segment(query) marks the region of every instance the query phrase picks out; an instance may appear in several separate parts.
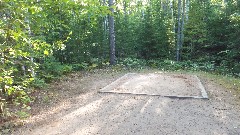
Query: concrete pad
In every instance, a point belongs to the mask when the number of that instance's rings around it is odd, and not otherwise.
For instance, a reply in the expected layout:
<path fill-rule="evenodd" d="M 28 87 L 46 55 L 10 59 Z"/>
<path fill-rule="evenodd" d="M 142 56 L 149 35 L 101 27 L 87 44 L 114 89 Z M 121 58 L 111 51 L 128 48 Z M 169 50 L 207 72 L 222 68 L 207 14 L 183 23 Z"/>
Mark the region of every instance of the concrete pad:
<path fill-rule="evenodd" d="M 100 90 L 99 92 L 109 93 L 128 94 L 144 95 L 161 96 L 173 98 L 208 98 L 207 94 L 204 88 L 204 87 L 198 77 L 194 75 L 180 74 L 155 73 L 128 73 L 118 79 Z"/>

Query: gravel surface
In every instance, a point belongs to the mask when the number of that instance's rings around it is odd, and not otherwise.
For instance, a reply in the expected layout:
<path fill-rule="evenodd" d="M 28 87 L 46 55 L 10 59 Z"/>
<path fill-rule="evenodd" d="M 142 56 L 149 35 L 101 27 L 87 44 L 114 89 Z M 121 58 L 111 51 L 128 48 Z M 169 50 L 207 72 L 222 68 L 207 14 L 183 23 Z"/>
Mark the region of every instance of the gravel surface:
<path fill-rule="evenodd" d="M 126 74 L 112 83 L 100 90 L 100 92 L 116 93 L 143 94 L 149 95 L 170 96 L 176 96 L 180 97 L 193 96 L 201 96 L 201 89 L 199 86 L 199 80 L 196 76 L 192 75 L 180 74 L 173 74 L 157 72 L 155 73 L 130 73 Z"/>
<path fill-rule="evenodd" d="M 98 93 L 99 90 L 124 74 L 120 73 L 112 73 L 110 74 L 92 74 L 81 77 L 78 76 L 69 78 L 65 81 L 57 84 L 52 88 L 63 92 L 64 98 L 52 106 L 41 111 L 30 118 L 24 121 L 25 125 L 11 133 L 18 135 L 94 135 L 98 134 L 103 135 L 184 135 L 240 135 L 240 107 L 239 100 L 236 99 L 231 92 L 214 83 L 211 80 L 200 78 L 209 95 L 209 99 L 175 99 L 163 97 L 125 94 L 120 94 Z"/>

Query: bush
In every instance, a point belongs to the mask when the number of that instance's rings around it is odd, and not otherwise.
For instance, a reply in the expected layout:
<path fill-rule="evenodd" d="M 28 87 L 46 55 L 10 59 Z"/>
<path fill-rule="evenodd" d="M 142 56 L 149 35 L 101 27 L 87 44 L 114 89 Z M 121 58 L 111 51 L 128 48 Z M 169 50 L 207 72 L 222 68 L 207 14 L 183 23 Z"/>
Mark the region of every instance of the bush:
<path fill-rule="evenodd" d="M 33 82 L 31 84 L 32 87 L 37 88 L 43 88 L 47 86 L 46 81 L 45 83 L 44 79 L 35 78 Z"/>
<path fill-rule="evenodd" d="M 133 58 L 125 58 L 121 60 L 117 63 L 120 65 L 122 65 L 128 68 L 142 68 L 146 66 L 146 61 L 141 59 Z"/>
<path fill-rule="evenodd" d="M 45 82 L 51 82 L 51 80 L 55 79 L 65 74 L 70 73 L 73 69 L 74 68 L 70 65 L 63 65 L 59 62 L 57 62 L 53 57 L 49 57 L 51 58 L 46 59 L 43 64 L 40 65 L 39 78 L 44 79 Z"/>
<path fill-rule="evenodd" d="M 147 65 L 153 68 L 158 68 L 162 70 L 171 70 L 169 71 L 183 70 L 200 71 L 214 71 L 216 68 L 213 62 L 200 62 L 184 61 L 178 62 L 170 60 L 149 60 L 147 63 Z"/>
<path fill-rule="evenodd" d="M 182 65 L 181 67 L 180 63 L 170 60 L 149 60 L 147 63 L 147 65 L 153 68 L 158 68 L 162 70 L 178 70 L 182 68 Z"/>
<path fill-rule="evenodd" d="M 79 64 L 73 64 L 71 65 L 73 70 L 74 71 L 78 71 L 87 69 L 89 65 L 88 63 L 83 62 Z"/>

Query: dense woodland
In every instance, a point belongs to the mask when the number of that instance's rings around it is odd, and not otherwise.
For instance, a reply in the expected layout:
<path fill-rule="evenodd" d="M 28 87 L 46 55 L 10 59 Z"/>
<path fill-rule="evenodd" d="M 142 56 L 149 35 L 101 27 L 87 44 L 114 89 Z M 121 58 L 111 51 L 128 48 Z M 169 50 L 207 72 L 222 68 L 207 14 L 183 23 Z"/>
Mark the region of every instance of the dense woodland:
<path fill-rule="evenodd" d="M 0 109 L 1 117 L 8 115 L 6 112 L 9 104 L 14 104 L 19 106 L 24 109 L 31 109 L 28 105 L 32 100 L 29 95 L 33 88 L 40 88 L 60 76 L 75 71 L 84 70 L 88 70 L 113 66 L 132 68 L 140 68 L 145 67 L 158 68 L 162 70 L 201 70 L 221 74 L 227 74 L 236 76 L 240 76 L 240 0 L 108 0 L 110 1 L 102 0 L 0 0 L 0 64 Z"/>

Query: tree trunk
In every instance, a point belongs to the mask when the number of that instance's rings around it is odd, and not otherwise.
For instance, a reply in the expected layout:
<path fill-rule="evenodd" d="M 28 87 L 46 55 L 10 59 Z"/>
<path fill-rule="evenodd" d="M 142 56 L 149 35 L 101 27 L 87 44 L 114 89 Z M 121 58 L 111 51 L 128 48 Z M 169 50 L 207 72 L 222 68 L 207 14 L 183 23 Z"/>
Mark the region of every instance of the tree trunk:
<path fill-rule="evenodd" d="M 28 33 L 29 37 L 30 38 L 32 34 L 31 30 L 29 16 L 29 12 L 26 18 L 25 17 L 25 21 L 27 24 L 27 28 L 26 29 Z M 35 73 L 33 65 L 34 65 L 34 59 L 31 55 L 30 57 L 31 66 L 30 64 L 30 66 L 31 74 L 33 78 L 35 77 Z M 30 40 L 29 38 L 28 43 L 30 47 L 31 49 L 32 47 L 32 45 Z M 28 13 L 28 8 L 27 11 Z M 22 68 L 24 69 L 23 66 Z"/>
<path fill-rule="evenodd" d="M 161 0 L 162 12 L 163 10 L 164 15 L 166 15 L 168 11 L 167 6 L 168 2 L 167 4 L 167 1 L 163 1 Z"/>
<path fill-rule="evenodd" d="M 115 48 L 115 37 L 114 22 L 114 18 L 113 13 L 114 15 L 114 9 L 112 7 L 114 3 L 113 0 L 109 0 L 109 4 L 110 10 L 112 14 L 110 15 L 109 16 L 109 31 L 110 47 L 110 64 L 112 65 L 116 64 Z"/>
<path fill-rule="evenodd" d="M 102 23 L 103 29 L 103 41 L 102 39 L 103 45 L 101 49 L 101 58 L 102 56 L 105 60 L 106 56 L 106 52 L 105 49 L 107 44 L 108 46 L 108 37 L 107 39 L 108 35 L 108 31 L 107 33 L 108 27 L 108 18 L 109 17 L 105 16 L 101 19 L 103 20 L 103 25 Z M 106 0 L 103 0 L 103 1 L 102 5 L 105 6 L 106 6 Z"/>
<path fill-rule="evenodd" d="M 188 19 L 189 6 L 190 2 L 189 4 L 189 0 L 186 0 L 186 14 L 185 12 L 186 16 L 185 14 L 186 18 L 185 16 L 186 20 L 186 24 L 187 23 L 189 18 Z"/>
<path fill-rule="evenodd" d="M 181 36 L 181 40 L 180 43 L 181 41 L 180 46 L 180 57 L 181 55 L 181 50 L 183 46 L 184 40 L 184 25 L 185 21 L 184 23 L 185 19 L 185 0 L 183 0 L 182 11 L 181 24 L 181 33 L 180 38 Z M 179 59 L 181 60 L 181 56 Z"/>
<path fill-rule="evenodd" d="M 181 0 L 178 0 L 178 24 L 177 39 L 177 45 L 176 60 L 179 61 L 180 59 L 180 52 L 181 40 L 180 42 L 181 38 L 181 18 L 180 20 L 181 16 Z"/>
<path fill-rule="evenodd" d="M 26 74 L 26 69 L 24 65 L 21 65 L 21 69 L 22 69 L 24 77 Z M 22 57 L 19 57 L 20 61 L 24 60 L 22 58 Z"/>
<path fill-rule="evenodd" d="M 173 3 L 174 5 L 173 0 L 170 0 L 170 6 L 171 14 L 172 22 L 173 28 L 172 26 L 172 31 L 174 34 L 175 36 L 175 25 L 174 15 L 174 11 L 173 7 L 174 9 L 173 5 Z"/>

